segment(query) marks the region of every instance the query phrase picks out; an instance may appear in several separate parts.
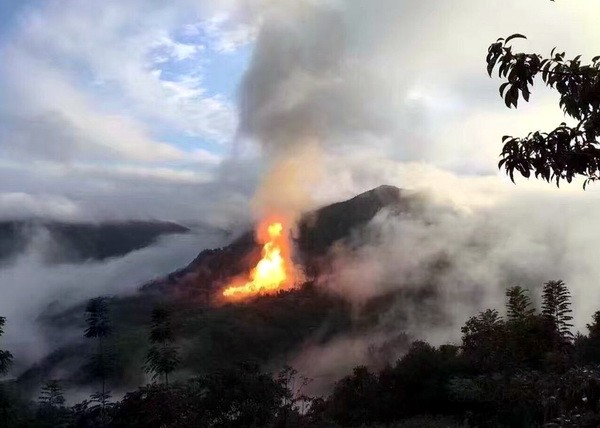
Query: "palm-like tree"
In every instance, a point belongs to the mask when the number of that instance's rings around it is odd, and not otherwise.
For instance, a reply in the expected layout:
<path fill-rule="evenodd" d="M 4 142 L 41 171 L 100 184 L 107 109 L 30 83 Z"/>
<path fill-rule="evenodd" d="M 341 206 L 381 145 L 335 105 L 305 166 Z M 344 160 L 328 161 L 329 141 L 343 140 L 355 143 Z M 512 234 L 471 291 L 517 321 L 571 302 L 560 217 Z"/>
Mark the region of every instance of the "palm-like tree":
<path fill-rule="evenodd" d="M 97 297 L 89 301 L 86 307 L 87 318 L 86 319 L 87 327 L 84 333 L 84 337 L 97 340 L 97 351 L 91 356 L 89 365 L 94 376 L 100 377 L 101 381 L 101 390 L 91 396 L 92 401 L 98 402 L 102 408 L 102 420 L 105 421 L 105 409 L 110 397 L 110 392 L 106 388 L 106 382 L 108 371 L 111 366 L 111 355 L 108 353 L 104 342 L 113 332 L 108 312 L 108 306 L 106 297 Z"/>
<path fill-rule="evenodd" d="M 146 356 L 145 364 L 144 368 L 146 372 L 153 373 L 153 378 L 164 375 L 166 387 L 169 381 L 169 374 L 175 370 L 180 362 L 178 352 L 178 348 L 174 346 L 174 335 L 171 320 L 171 310 L 164 306 L 157 306 L 152 313 L 152 320 L 149 338 L 151 346 Z"/>
<path fill-rule="evenodd" d="M 547 317 L 553 324 L 560 339 L 565 342 L 571 342 L 574 336 L 570 329 L 574 326 L 570 321 L 574 318 L 570 315 L 572 311 L 570 307 L 570 292 L 562 280 L 550 281 L 544 284 L 542 299 L 542 314 Z"/>
<path fill-rule="evenodd" d="M 0 350 L 0 376 L 6 375 L 10 366 L 11 366 L 13 359 L 12 354 L 8 351 L 4 350 Z M 2 336 L 4 332 L 3 328 L 5 324 L 6 320 L 4 317 L 0 317 L 0 336 Z"/>

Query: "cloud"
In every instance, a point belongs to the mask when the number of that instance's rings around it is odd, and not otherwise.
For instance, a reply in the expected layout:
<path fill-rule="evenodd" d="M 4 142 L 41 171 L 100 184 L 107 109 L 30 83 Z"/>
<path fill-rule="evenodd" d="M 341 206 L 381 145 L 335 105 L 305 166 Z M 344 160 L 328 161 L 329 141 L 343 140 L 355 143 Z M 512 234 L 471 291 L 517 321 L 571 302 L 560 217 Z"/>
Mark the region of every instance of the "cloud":
<path fill-rule="evenodd" d="M 121 147 L 124 155 L 150 160 L 154 151 L 157 157 L 175 157 L 176 150 L 152 139 L 147 120 L 215 141 L 223 141 L 229 138 L 235 125 L 234 108 L 218 97 L 206 95 L 200 79 L 161 79 L 160 69 L 153 61 L 152 52 L 161 47 L 176 61 L 188 60 L 200 51 L 203 46 L 175 41 L 168 33 L 177 28 L 177 20 L 173 15 L 175 9 L 149 8 L 141 2 L 107 2 L 90 8 L 78 2 L 71 2 L 68 14 L 63 13 L 65 5 L 58 7 L 50 3 L 23 15 L 21 27 L 4 46 L 4 54 L 11 59 L 2 66 L 4 83 L 10 88 L 10 96 L 22 106 L 23 114 L 34 120 L 49 114 L 60 116 L 62 128 L 68 126 L 78 139 L 87 138 L 118 152 Z M 131 25 L 131 17 L 143 13 L 148 21 L 143 25 Z M 104 113 L 107 103 L 121 105 L 119 113 Z M 94 28 L 94 37 L 89 37 L 88 28 Z M 97 83 L 95 87 L 88 84 L 90 80 Z M 197 63 L 194 68 L 199 69 L 202 63 Z"/>
<path fill-rule="evenodd" d="M 517 1 L 489 3 L 464 0 L 450 4 L 442 1 L 385 1 L 375 7 L 367 1 L 345 2 L 336 1 L 270 2 L 264 14 L 250 66 L 244 78 L 240 93 L 240 133 L 257 141 L 270 153 L 305 144 L 306 140 L 317 139 L 327 151 L 377 152 L 382 156 L 397 160 L 424 162 L 461 173 L 494 174 L 501 136 L 506 134 L 523 135 L 534 129 L 549 129 L 565 120 L 553 94 L 541 87 L 535 89 L 532 103 L 521 106 L 518 111 L 506 109 L 497 93 L 498 81 L 489 78 L 485 72 L 484 58 L 488 45 L 499 37 L 517 32 L 526 33 L 530 41 L 519 42 L 520 48 L 548 53 L 560 39 L 561 49 L 570 50 L 574 56 L 579 53 L 594 54 L 589 48 L 600 42 L 600 31 L 582 16 L 600 12 L 598 4 L 588 1 L 575 4 L 549 4 L 545 1 L 524 4 Z M 585 22 L 584 27 L 572 28 L 571 22 Z"/>
<path fill-rule="evenodd" d="M 43 202 L 36 207 L 30 202 L 36 198 L 65 201 L 78 209 L 76 215 L 85 218 L 128 217 L 184 219 L 208 217 L 222 222 L 240 216 L 246 196 L 234 189 L 220 182 L 220 167 L 235 131 L 237 118 L 234 102 L 205 85 L 205 67 L 220 53 L 215 44 L 208 45 L 205 37 L 184 37 L 182 31 L 187 24 L 208 21 L 217 16 L 240 16 L 238 1 L 198 2 L 182 0 L 163 4 L 143 1 L 111 2 L 30 3 L 18 9 L 12 17 L 12 24 L 0 43 L 0 51 L 5 59 L 0 66 L 0 155 L 4 159 L 0 166 L 0 193 L 6 195 L 21 194 L 22 198 L 11 197 L 12 205 L 23 203 L 22 207 L 4 211 L 3 216 L 23 214 L 73 217 L 75 213 L 56 209 Z M 239 203 L 232 217 L 225 213 L 214 214 L 231 198 Z M 227 24 L 222 20 L 213 26 L 213 39 L 217 41 L 219 31 L 236 27 L 238 23 Z M 244 183 L 252 183 L 253 177 L 244 177 Z"/>
<path fill-rule="evenodd" d="M 12 199 L 11 209 L 0 210 L 0 218 L 31 217 L 48 217 L 58 219 L 64 213 L 64 220 L 98 221 L 105 220 L 154 219 L 190 222 L 200 221 L 227 228 L 247 223 L 249 202 L 257 177 L 257 172 L 252 164 L 228 161 L 227 168 L 216 164 L 208 174 L 190 168 L 148 168 L 123 165 L 105 166 L 81 163 L 72 163 L 68 165 L 44 162 L 32 162 L 27 165 L 16 163 L 0 163 L 0 181 L 2 185 L 0 195 L 20 194 L 19 200 Z M 52 204 L 41 203 L 47 200 L 58 201 L 74 209 L 68 211 L 55 209 Z"/>
<path fill-rule="evenodd" d="M 190 262 L 201 249 L 222 246 L 224 235 L 217 230 L 203 229 L 184 235 L 174 235 L 161 238 L 155 245 L 132 252 L 122 257 L 108 259 L 104 261 L 75 264 L 48 265 L 44 263 L 44 253 L 48 247 L 55 251 L 60 251 L 60 247 L 42 230 L 37 231 L 26 252 L 9 265 L 0 267 L 4 297 L 0 300 L 0 313 L 7 318 L 3 346 L 9 348 L 15 355 L 16 373 L 71 339 L 83 333 L 79 331 L 63 331 L 61 338 L 49 338 L 43 326 L 36 321 L 42 312 L 57 313 L 98 295 L 125 295 L 133 292 L 145 282 L 173 271 Z"/>
<path fill-rule="evenodd" d="M 333 180 L 351 195 L 364 187 L 370 188 L 369 180 L 399 185 L 409 177 L 420 177 L 411 190 L 404 191 L 404 197 L 411 198 L 411 211 L 398 216 L 382 211 L 363 230 L 355 230 L 347 247 L 336 247 L 330 252 L 328 272 L 317 279 L 322 292 L 332 293 L 353 303 L 356 328 L 327 342 L 308 340 L 290 360 L 302 374 L 315 379 L 312 391 L 318 393 L 328 392 L 335 381 L 349 372 L 348 368 L 364 363 L 376 368 L 383 362 L 392 362 L 403 354 L 409 340 L 425 340 L 434 345 L 461 342 L 460 329 L 469 317 L 489 308 L 505 311 L 505 290 L 516 284 L 528 289 L 536 307 L 540 310 L 542 285 L 549 280 L 563 279 L 571 291 L 575 331 L 585 332 L 594 312 L 599 311 L 600 289 L 596 286 L 599 275 L 595 248 L 600 239 L 600 230 L 594 217 L 588 214 L 600 208 L 598 191 L 584 192 L 578 187 L 560 190 L 546 187 L 541 183 L 523 182 L 519 186 L 487 176 L 465 176 L 421 164 L 395 163 L 395 168 L 386 168 L 384 159 L 363 168 L 363 173 L 347 180 Z M 384 349 L 404 332 L 407 340 L 377 358 L 379 348 Z M 372 317 L 372 325 L 365 326 L 364 308 Z"/>
<path fill-rule="evenodd" d="M 227 13 L 220 13 L 204 21 L 194 24 L 187 25 L 184 30 L 187 35 L 196 35 L 204 33 L 208 39 L 209 43 L 214 50 L 223 53 L 230 53 L 253 42 L 256 37 L 257 27 L 256 23 L 245 19 L 233 18 Z"/>
<path fill-rule="evenodd" d="M 0 210 L 1 214 L 0 219 L 13 219 L 27 217 L 36 217 L 52 219 L 59 219 L 63 220 L 68 219 L 74 220 L 81 216 L 81 208 L 74 202 L 60 195 L 49 195 L 39 194 L 35 195 L 19 192 L 13 192 L 11 193 L 0 193 Z"/>

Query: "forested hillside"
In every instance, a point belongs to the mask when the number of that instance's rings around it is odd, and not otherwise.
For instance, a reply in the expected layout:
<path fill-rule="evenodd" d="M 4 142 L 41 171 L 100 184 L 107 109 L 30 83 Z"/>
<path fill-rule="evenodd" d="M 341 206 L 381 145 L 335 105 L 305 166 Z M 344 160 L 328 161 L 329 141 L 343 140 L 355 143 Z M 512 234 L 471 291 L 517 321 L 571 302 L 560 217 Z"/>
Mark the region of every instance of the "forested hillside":
<path fill-rule="evenodd" d="M 176 223 L 153 221 L 110 222 L 98 223 L 71 223 L 34 219 L 30 220 L 0 221 L 0 263 L 5 263 L 23 253 L 32 243 L 36 239 L 46 239 L 48 248 L 43 254 L 46 262 L 53 263 L 75 263 L 91 260 L 101 260 L 112 257 L 122 256 L 132 251 L 143 248 L 152 244 L 162 235 L 186 233 L 189 229 Z"/>
<path fill-rule="evenodd" d="M 145 359 L 139 359 L 140 367 L 154 375 L 152 383 L 128 393 L 121 400 L 112 396 L 109 387 L 114 379 L 115 362 L 120 356 L 111 345 L 114 327 L 109 316 L 110 301 L 95 298 L 87 307 L 87 335 L 91 346 L 87 349 L 98 392 L 79 404 L 66 407 L 64 397 L 68 385 L 57 379 L 45 380 L 37 404 L 20 397 L 18 382 L 3 382 L 1 408 L 4 422 L 16 427 L 96 427 L 143 427 L 154 426 L 177 427 L 239 427 L 258 426 L 289 427 L 384 426 L 411 427 L 485 427 L 508 426 L 521 427 L 552 426 L 593 427 L 600 425 L 600 311 L 590 321 L 587 334 L 573 335 L 570 324 L 571 315 L 569 290 L 562 281 L 550 281 L 544 284 L 540 308 L 534 308 L 527 290 L 515 285 L 506 291 L 506 316 L 500 316 L 497 309 L 489 309 L 469 318 L 462 328 L 462 343 L 434 347 L 422 341 L 412 342 L 407 353 L 395 362 L 375 372 L 361 365 L 338 381 L 330 394 L 321 397 L 309 396 L 304 392 L 311 381 L 289 367 L 274 373 L 266 373 L 251 359 L 239 363 L 206 370 L 201 374 L 173 380 L 168 377 L 181 363 L 179 327 L 171 310 L 162 305 L 156 306 L 148 323 L 147 341 L 150 347 Z M 11 360 L 4 350 L 0 361 L 6 366 Z M 285 299 L 285 294 L 271 299 Z"/>

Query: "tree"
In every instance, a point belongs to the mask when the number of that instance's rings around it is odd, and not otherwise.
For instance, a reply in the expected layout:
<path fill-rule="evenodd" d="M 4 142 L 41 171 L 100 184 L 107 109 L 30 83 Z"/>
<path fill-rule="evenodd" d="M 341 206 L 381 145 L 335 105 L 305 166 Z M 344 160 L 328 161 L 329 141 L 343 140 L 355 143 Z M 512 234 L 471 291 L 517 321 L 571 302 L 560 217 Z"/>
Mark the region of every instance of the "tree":
<path fill-rule="evenodd" d="M 60 383 L 56 380 L 48 380 L 43 386 L 41 390 L 40 395 L 38 398 L 39 403 L 43 406 L 56 407 L 60 407 L 64 405 L 65 401 Z"/>
<path fill-rule="evenodd" d="M 504 364 L 506 351 L 506 324 L 496 310 L 489 309 L 473 317 L 469 318 L 461 329 L 462 335 L 462 348 L 466 357 L 472 361 L 477 366 L 484 370 L 497 370 Z"/>
<path fill-rule="evenodd" d="M 570 308 L 570 293 L 562 280 L 550 281 L 544 284 L 542 299 L 542 314 L 548 318 L 552 323 L 559 338 L 566 342 L 571 342 L 573 338 L 573 334 L 570 329 L 573 325 L 569 322 L 573 319 L 571 315 L 572 311 Z"/>
<path fill-rule="evenodd" d="M 174 337 L 171 320 L 171 310 L 163 306 L 157 306 L 152 312 L 152 323 L 149 338 L 151 346 L 146 356 L 145 365 L 145 371 L 149 373 L 153 373 L 153 378 L 164 375 L 166 385 L 168 388 L 169 380 L 168 375 L 175 370 L 180 362 L 177 347 L 174 346 Z"/>
<path fill-rule="evenodd" d="M 105 297 L 98 297 L 90 300 L 86 307 L 87 318 L 86 319 L 87 327 L 84 333 L 84 337 L 97 340 L 97 348 L 95 353 L 91 356 L 89 365 L 92 375 L 101 379 L 101 390 L 91 395 L 92 401 L 99 403 L 102 410 L 101 414 L 103 423 L 106 415 L 105 410 L 110 398 L 110 392 L 106 388 L 106 381 L 108 373 L 112 365 L 112 354 L 105 346 L 105 340 L 111 335 L 113 331 L 108 313 L 108 305 Z"/>
<path fill-rule="evenodd" d="M 188 384 L 177 385 L 170 388 L 165 388 L 159 384 L 152 384 L 141 387 L 137 390 L 126 394 L 121 402 L 117 404 L 111 426 L 115 428 L 150 427 L 209 427 L 202 411 L 197 411 L 198 396 L 194 395 Z"/>
<path fill-rule="evenodd" d="M 592 316 L 593 322 L 590 324 L 585 325 L 588 329 L 590 338 L 599 339 L 600 339 L 600 311 L 596 311 Z"/>
<path fill-rule="evenodd" d="M 577 334 L 574 341 L 576 356 L 579 364 L 589 364 L 591 363 L 596 364 L 600 363 L 600 311 L 596 311 L 592 317 L 592 323 L 586 325 L 589 332 L 587 336 L 580 333 Z"/>
<path fill-rule="evenodd" d="M 42 426 L 47 426 L 53 428 L 67 426 L 69 412 L 65 405 L 65 400 L 60 383 L 56 380 L 48 380 L 42 387 L 40 394 L 38 398 L 39 406 L 37 414 L 37 418 L 42 424 Z"/>
<path fill-rule="evenodd" d="M 329 417 L 343 426 L 359 426 L 374 421 L 377 417 L 380 404 L 380 398 L 378 380 L 376 375 L 368 370 L 366 366 L 359 366 L 354 368 L 353 373 L 337 382 L 329 400 L 327 412 Z"/>
<path fill-rule="evenodd" d="M 600 95 L 600 56 L 595 56 L 589 64 L 581 63 L 581 55 L 567 61 L 564 52 L 560 53 L 554 48 L 548 57 L 535 53 L 523 53 L 513 52 L 512 40 L 526 38 L 520 34 L 513 34 L 505 39 L 501 37 L 489 47 L 487 57 L 487 70 L 490 77 L 497 66 L 498 76 L 506 80 L 500 87 L 500 94 L 503 98 L 507 107 L 517 107 L 520 95 L 527 102 L 535 79 L 539 74 L 545 85 L 557 91 L 561 97 L 559 103 L 565 114 L 577 123 L 572 126 L 563 123 L 549 132 L 534 131 L 523 138 L 503 136 L 503 146 L 499 168 L 503 167 L 514 183 L 514 171 L 528 178 L 533 173 L 536 178 L 541 178 L 549 182 L 554 180 L 558 187 L 562 179 L 570 183 L 576 175 L 585 177 L 584 190 L 588 183 L 600 178 Z"/>
<path fill-rule="evenodd" d="M 298 425 L 298 416 L 306 413 L 306 411 L 312 404 L 313 398 L 306 395 L 304 392 L 305 387 L 311 383 L 312 379 L 297 373 L 299 372 L 290 366 L 284 366 L 277 376 L 277 382 L 282 387 L 284 392 L 282 400 L 281 409 L 279 413 L 279 423 L 283 426 Z"/>
<path fill-rule="evenodd" d="M 10 366 L 11 366 L 13 359 L 12 354 L 8 351 L 4 350 L 0 350 L 0 376 L 6 375 Z M 0 338 L 4 332 L 3 328 L 5 324 L 6 319 L 4 317 L 0 317 Z"/>
<path fill-rule="evenodd" d="M 222 427 L 261 427 L 272 426 L 282 408 L 284 397 L 290 393 L 269 374 L 260 372 L 259 365 L 248 361 L 237 367 L 203 375 L 193 381 L 194 401 L 198 413 L 203 413 L 204 424 L 194 426 Z"/>
<path fill-rule="evenodd" d="M 507 302 L 507 316 L 510 321 L 522 321 L 533 315 L 535 311 L 531 306 L 531 302 L 527 294 L 526 290 L 519 286 L 513 286 L 515 287 L 508 288 L 506 292 Z"/>
<path fill-rule="evenodd" d="M 86 307 L 86 313 L 87 315 L 86 322 L 88 326 L 84 333 L 85 337 L 92 338 L 102 339 L 112 334 L 112 328 L 108 314 L 108 305 L 105 297 L 98 297 L 90 300 Z"/>
<path fill-rule="evenodd" d="M 0 349 L 0 377 L 6 375 L 12 363 L 13 359 L 12 354 L 8 351 Z M 10 405 L 7 392 L 4 389 L 3 385 L 0 384 L 0 408 L 2 411 L 2 418 L 5 425 L 9 424 L 8 423 L 8 408 Z M 5 324 L 6 320 L 4 317 L 0 317 L 0 338 L 4 332 L 3 328 Z"/>

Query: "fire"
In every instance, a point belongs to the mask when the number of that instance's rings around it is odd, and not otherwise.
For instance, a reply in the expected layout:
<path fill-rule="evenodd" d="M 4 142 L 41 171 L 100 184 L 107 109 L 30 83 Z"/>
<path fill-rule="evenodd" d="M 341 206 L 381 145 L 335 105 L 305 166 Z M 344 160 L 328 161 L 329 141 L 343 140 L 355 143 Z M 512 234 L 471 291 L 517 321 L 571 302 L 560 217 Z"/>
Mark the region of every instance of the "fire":
<path fill-rule="evenodd" d="M 291 260 L 290 247 L 287 236 L 284 232 L 284 228 L 282 222 L 274 222 L 263 225 L 259 230 L 259 238 L 264 244 L 262 251 L 262 258 L 250 272 L 250 280 L 246 282 L 241 281 L 235 282 L 227 287 L 223 292 L 223 296 L 233 299 L 259 294 L 268 294 L 291 287 L 294 283 L 294 266 Z"/>

